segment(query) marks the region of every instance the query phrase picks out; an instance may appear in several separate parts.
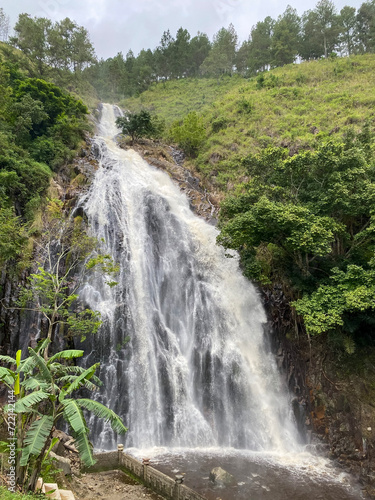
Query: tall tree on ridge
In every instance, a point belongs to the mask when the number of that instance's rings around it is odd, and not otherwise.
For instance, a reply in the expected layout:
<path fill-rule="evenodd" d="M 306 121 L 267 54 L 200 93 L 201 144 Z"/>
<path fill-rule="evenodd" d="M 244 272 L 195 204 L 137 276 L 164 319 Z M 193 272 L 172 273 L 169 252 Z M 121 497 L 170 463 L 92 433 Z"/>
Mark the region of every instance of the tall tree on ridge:
<path fill-rule="evenodd" d="M 241 74 L 246 75 L 249 68 L 249 64 L 250 52 L 251 42 L 250 37 L 249 39 L 244 41 L 241 45 L 236 54 L 236 67 L 237 71 Z"/>
<path fill-rule="evenodd" d="M 0 41 L 7 41 L 8 39 L 10 27 L 10 20 L 9 16 L 5 14 L 4 9 L 0 7 Z"/>
<path fill-rule="evenodd" d="M 121 90 L 125 74 L 125 63 L 123 55 L 120 51 L 115 57 L 108 60 L 109 78 L 112 88 L 112 93 L 114 97 L 118 96 Z"/>
<path fill-rule="evenodd" d="M 88 31 L 83 27 L 75 24 L 75 28 L 72 34 L 72 61 L 73 69 L 75 73 L 80 72 L 88 65 L 94 62 L 96 58 L 94 48 L 90 40 Z"/>
<path fill-rule="evenodd" d="M 232 74 L 235 64 L 237 41 L 238 43 L 238 36 L 232 23 L 227 29 L 221 28 L 214 36 L 214 38 L 211 51 L 200 67 L 203 74 L 209 74 L 218 76 L 224 74 Z"/>
<path fill-rule="evenodd" d="M 339 32 L 339 20 L 336 9 L 334 3 L 329 0 L 320 0 L 315 8 L 316 14 L 317 12 L 318 28 L 323 38 L 324 54 L 325 58 L 327 58 L 330 52 L 334 50 L 337 45 L 337 39 Z"/>
<path fill-rule="evenodd" d="M 314 10 L 310 10 L 304 13 L 302 17 L 302 40 L 299 54 L 305 60 L 314 59 L 318 59 L 323 56 L 327 58 L 329 54 L 335 51 L 339 44 L 340 23 L 340 19 L 336 11 L 334 4 L 329 0 L 320 0 Z"/>
<path fill-rule="evenodd" d="M 133 71 L 135 83 L 135 92 L 143 92 L 149 87 L 152 82 L 157 81 L 157 77 L 160 76 L 159 70 L 155 56 L 150 49 L 146 50 L 142 49 L 137 57 L 134 62 L 134 67 Z"/>
<path fill-rule="evenodd" d="M 343 53 L 350 56 L 354 51 L 355 47 L 355 42 L 357 22 L 356 17 L 356 8 L 348 6 L 344 6 L 340 12 L 340 34 L 339 38 L 342 50 Z"/>
<path fill-rule="evenodd" d="M 172 52 L 173 48 L 174 40 L 170 33 L 169 29 L 164 32 L 160 41 L 160 45 L 156 49 L 154 53 L 157 69 L 158 76 L 164 79 L 169 79 L 172 74 L 171 66 Z"/>
<path fill-rule="evenodd" d="M 257 23 L 251 30 L 251 40 L 249 50 L 249 70 L 254 73 L 268 69 L 271 64 L 272 59 L 271 52 L 271 45 L 273 30 L 275 22 L 269 15 L 262 21 Z"/>
<path fill-rule="evenodd" d="M 196 36 L 191 39 L 190 44 L 190 51 L 188 65 L 188 76 L 195 76 L 199 75 L 201 65 L 208 55 L 211 49 L 211 43 L 208 37 L 205 33 L 198 32 Z"/>
<path fill-rule="evenodd" d="M 363 3 L 358 10 L 357 17 L 357 33 L 359 45 L 359 49 L 362 53 L 365 52 L 375 52 L 375 0 Z"/>
<path fill-rule="evenodd" d="M 71 69 L 71 60 L 73 48 L 72 45 L 72 39 L 74 30 L 76 26 L 75 23 L 68 18 L 66 18 L 60 22 L 55 24 L 52 29 L 49 30 L 47 39 L 49 58 L 49 63 L 54 67 L 58 69 L 67 70 Z"/>
<path fill-rule="evenodd" d="M 277 66 L 277 67 L 292 63 L 294 62 L 298 54 L 298 50 L 300 39 L 301 20 L 297 13 L 297 10 L 288 5 L 285 11 L 274 24 L 271 44 L 272 66 Z"/>
<path fill-rule="evenodd" d="M 38 70 L 40 76 L 44 75 L 47 61 L 48 59 L 48 47 L 47 42 L 49 30 L 51 29 L 52 24 L 50 20 L 45 18 L 32 18 L 27 14 L 20 14 L 18 21 L 14 28 L 15 36 L 10 38 L 11 43 L 27 55 L 30 59 L 36 63 Z"/>
<path fill-rule="evenodd" d="M 175 40 L 171 47 L 171 72 L 173 77 L 178 78 L 184 76 L 187 72 L 188 64 L 190 53 L 190 35 L 187 30 L 180 27 L 177 32 Z"/>

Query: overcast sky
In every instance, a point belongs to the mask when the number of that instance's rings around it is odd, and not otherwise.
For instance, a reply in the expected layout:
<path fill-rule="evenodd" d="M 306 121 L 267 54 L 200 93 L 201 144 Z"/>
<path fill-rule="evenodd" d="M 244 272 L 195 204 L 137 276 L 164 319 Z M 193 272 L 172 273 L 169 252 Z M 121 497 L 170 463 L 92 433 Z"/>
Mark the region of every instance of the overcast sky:
<path fill-rule="evenodd" d="M 130 47 L 136 55 L 142 48 L 155 48 L 159 43 L 162 33 L 169 28 L 174 36 L 179 27 L 187 28 L 192 37 L 199 31 L 209 34 L 210 39 L 221 28 L 233 23 L 241 41 L 247 39 L 252 26 L 267 16 L 274 18 L 283 13 L 287 5 L 291 4 L 300 14 L 316 5 L 317 0 L 294 1 L 282 0 L 134 0 L 130 1 L 122 0 L 0 0 L 0 5 L 11 18 L 11 26 L 15 24 L 20 13 L 25 12 L 33 16 L 48 17 L 55 21 L 68 17 L 87 28 L 99 57 L 109 58 L 121 51 L 125 55 Z M 339 11 L 345 4 L 358 8 L 364 0 L 337 0 L 334 2 Z"/>

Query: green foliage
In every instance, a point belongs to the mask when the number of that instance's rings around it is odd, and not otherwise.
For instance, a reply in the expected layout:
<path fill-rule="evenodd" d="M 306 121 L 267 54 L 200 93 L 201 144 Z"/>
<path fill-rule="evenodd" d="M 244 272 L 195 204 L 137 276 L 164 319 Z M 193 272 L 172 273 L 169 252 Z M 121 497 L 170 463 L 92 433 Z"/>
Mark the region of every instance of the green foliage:
<path fill-rule="evenodd" d="M 323 56 L 327 58 L 331 53 L 336 51 L 339 43 L 340 25 L 340 19 L 335 6 L 330 0 L 320 0 L 317 4 L 314 10 L 305 12 L 302 17 L 302 42 L 300 48 L 299 53 L 303 59 L 317 59 Z"/>
<path fill-rule="evenodd" d="M 242 163 L 251 179 L 244 187 L 244 192 L 240 196 L 228 198 L 223 204 L 220 219 L 221 233 L 217 240 L 227 248 L 233 248 L 240 251 L 245 272 L 248 276 L 265 284 L 282 281 L 288 288 L 290 296 L 298 299 L 293 304 L 298 314 L 302 316 L 307 333 L 311 336 L 339 328 L 347 335 L 361 336 L 363 328 L 370 332 L 373 327 L 370 318 L 373 312 L 375 301 L 373 248 L 375 243 L 374 207 L 375 195 L 375 172 L 372 160 L 372 139 L 365 131 L 356 143 L 348 140 L 346 144 L 329 142 L 322 144 L 315 152 L 307 151 L 288 158 L 284 149 L 269 148 L 256 155 L 249 155 L 243 159 Z"/>
<path fill-rule="evenodd" d="M 225 117 L 221 116 L 213 120 L 212 125 L 212 130 L 215 134 L 216 133 L 220 130 L 226 128 L 227 124 L 227 121 Z"/>
<path fill-rule="evenodd" d="M 26 475 L 29 474 L 28 488 L 33 491 L 44 461 L 48 454 L 53 428 L 62 417 L 72 430 L 81 459 L 86 465 L 93 465 L 92 448 L 88 438 L 88 430 L 82 408 L 92 413 L 110 423 L 115 432 L 122 434 L 127 431 L 120 418 L 112 411 L 100 403 L 87 399 L 78 399 L 72 394 L 84 387 L 89 390 L 96 390 L 99 380 L 95 376 L 95 372 L 99 365 L 94 365 L 87 369 L 68 366 L 65 363 L 83 355 L 83 351 L 72 350 L 59 352 L 50 358 L 45 356 L 50 340 L 46 339 L 36 350 L 29 348 L 29 357 L 20 361 L 17 371 L 7 370 L 14 375 L 22 373 L 21 390 L 14 408 L 20 421 L 17 430 L 18 445 L 22 450 L 20 465 Z M 22 479 L 19 474 L 18 480 Z"/>
<path fill-rule="evenodd" d="M 20 253 L 25 241 L 25 231 L 23 226 L 20 222 L 19 218 L 15 216 L 13 210 L 10 208 L 0 208 L 0 266 L 9 260 L 17 257 Z"/>
<path fill-rule="evenodd" d="M 118 272 L 119 268 L 113 262 L 109 255 L 103 255 L 96 252 L 97 241 L 85 233 L 85 226 L 81 217 L 67 218 L 63 211 L 63 203 L 59 200 L 51 200 L 46 210 L 49 215 L 48 228 L 38 245 L 42 246 L 45 259 L 43 263 L 39 263 L 37 272 L 31 274 L 28 278 L 28 286 L 24 288 L 20 294 L 18 304 L 19 308 L 36 311 L 44 316 L 48 324 L 47 339 L 52 340 L 56 325 L 60 325 L 60 332 L 66 327 L 66 335 L 71 336 L 79 336 L 82 342 L 90 334 L 96 334 L 101 324 L 100 313 L 87 308 L 77 311 L 78 291 L 88 272 L 96 272 L 106 277 L 108 286 L 116 286 L 117 282 L 110 279 Z M 59 249 L 55 248 L 55 241 L 59 241 Z M 46 347 L 44 356 L 48 357 L 48 347 Z"/>
<path fill-rule="evenodd" d="M 41 499 L 40 495 L 36 494 L 28 493 L 27 494 L 21 493 L 14 493 L 10 492 L 6 487 L 0 486 L 0 496 L 2 500 L 41 500 Z"/>
<path fill-rule="evenodd" d="M 44 483 L 56 483 L 61 472 L 61 469 L 56 468 L 56 459 L 49 456 L 48 457 L 49 453 L 53 447 L 59 440 L 58 438 L 53 438 L 49 447 L 49 449 L 46 453 L 43 460 L 40 475 L 42 478 Z"/>
<path fill-rule="evenodd" d="M 34 78 L 28 78 L 20 83 L 16 91 L 15 99 L 19 100 L 26 95 L 42 103 L 44 111 L 48 116 L 45 123 L 34 130 L 35 135 L 39 135 L 44 128 L 55 124 L 59 117 L 65 116 L 71 116 L 80 117 L 88 113 L 87 107 L 81 101 L 66 93 L 60 88 L 52 83 L 47 82 L 43 80 Z"/>
<path fill-rule="evenodd" d="M 202 118 L 197 113 L 193 112 L 187 115 L 182 122 L 177 122 L 173 124 L 169 131 L 170 136 L 185 152 L 188 156 L 195 157 L 198 153 L 200 147 L 203 143 L 205 139 L 205 129 Z"/>
<path fill-rule="evenodd" d="M 347 267 L 345 271 L 341 271 L 337 268 L 333 269 L 330 279 L 331 284 L 319 286 L 316 292 L 305 296 L 294 303 L 297 313 L 303 316 L 306 329 L 309 334 L 313 335 L 323 333 L 339 327 L 351 333 L 351 322 L 345 323 L 345 317 L 358 314 L 365 319 L 364 313 L 372 313 L 375 308 L 375 270 L 372 268 L 368 269 L 352 264 Z"/>
<path fill-rule="evenodd" d="M 143 137 L 155 137 L 160 135 L 162 128 L 162 122 L 159 121 L 157 117 L 152 117 L 150 113 L 146 110 L 142 110 L 138 113 L 126 112 L 123 117 L 117 118 L 116 123 L 119 128 L 121 128 L 124 135 L 130 135 L 132 144 L 136 141 Z"/>
<path fill-rule="evenodd" d="M 280 16 L 273 27 L 273 32 L 270 50 L 272 59 L 271 65 L 274 67 L 278 67 L 294 62 L 298 54 L 298 48 L 300 44 L 300 39 L 301 21 L 296 10 L 288 6 L 285 12 Z"/>
<path fill-rule="evenodd" d="M 220 80 L 220 85 L 217 85 L 217 81 L 209 78 L 202 79 L 194 78 L 183 79 L 176 81 L 173 80 L 162 83 L 154 84 L 146 91 L 137 97 L 128 98 L 120 103 L 123 108 L 137 113 L 143 109 L 147 109 L 151 112 L 164 119 L 167 127 L 171 125 L 174 121 L 179 120 L 190 112 L 195 111 L 200 113 L 206 110 L 212 110 L 211 107 L 232 89 L 238 87 L 244 80 L 235 76 L 223 76 Z"/>
<path fill-rule="evenodd" d="M 113 262 L 110 256 L 96 253 L 97 241 L 86 234 L 82 218 L 78 217 L 73 220 L 65 217 L 63 210 L 63 203 L 59 200 L 51 200 L 47 208 L 50 217 L 47 230 L 41 243 L 44 249 L 45 261 L 39 264 L 37 272 L 31 274 L 28 278 L 28 286 L 22 290 L 19 300 L 19 307 L 37 311 L 44 316 L 48 323 L 47 338 L 52 340 L 54 329 L 58 323 L 62 327 L 66 324 L 68 336 L 80 336 L 83 341 L 88 334 L 95 334 L 101 325 L 100 314 L 87 308 L 79 312 L 74 309 L 78 299 L 78 291 L 88 272 L 96 272 L 108 278 L 107 283 L 111 286 L 115 286 L 117 282 L 108 280 L 118 272 L 119 268 Z M 59 247 L 56 252 L 55 243 L 58 239 Z M 44 350 L 47 357 L 48 348 Z"/>
<path fill-rule="evenodd" d="M 2 50 L 0 55 L 0 233 L 2 242 L 0 246 L 0 266 L 4 265 L 6 261 L 13 259 L 13 263 L 22 252 L 22 243 L 26 243 L 26 225 L 20 222 L 32 221 L 43 200 L 49 186 L 52 173 L 51 169 L 56 171 L 59 167 L 74 156 L 75 150 L 89 128 L 86 116 L 88 110 L 80 100 L 70 95 L 54 84 L 38 78 L 29 78 L 17 68 L 18 58 L 13 62 L 11 58 L 12 54 L 8 46 L 8 51 Z"/>
<path fill-rule="evenodd" d="M 50 435 L 54 422 L 52 417 L 48 415 L 44 415 L 39 419 L 34 421 L 30 426 L 25 436 L 23 444 L 22 456 L 20 462 L 20 466 L 22 467 L 27 465 L 30 459 L 30 455 L 39 456 L 44 446 L 47 439 Z M 36 401 L 33 406 L 37 405 L 40 401 Z M 16 411 L 22 412 L 19 406 Z M 46 399 L 49 395 L 44 393 Z"/>
<path fill-rule="evenodd" d="M 252 103 L 248 100 L 244 98 L 243 98 L 238 101 L 238 109 L 239 113 L 244 113 L 249 114 L 253 111 L 254 107 Z"/>
<path fill-rule="evenodd" d="M 285 66 L 259 75 L 253 79 L 247 80 L 236 75 L 221 78 L 219 86 L 214 79 L 185 79 L 156 84 L 137 98 L 127 99 L 121 102 L 122 107 L 137 112 L 145 107 L 165 119 L 167 127 L 194 111 L 199 114 L 206 131 L 204 141 L 200 146 L 195 165 L 202 174 L 213 183 L 215 189 L 225 192 L 229 183 L 234 186 L 246 173 L 240 161 L 249 151 L 256 152 L 267 146 L 285 147 L 291 155 L 304 150 L 315 150 L 323 140 L 330 138 L 340 141 L 353 129 L 355 137 L 360 134 L 367 120 L 373 130 L 372 108 L 375 101 L 375 92 L 371 82 L 371 75 L 375 70 L 375 59 L 373 55 L 353 56 L 349 59 L 339 58 L 335 61 L 324 60 Z M 239 113 L 239 104 L 244 100 L 252 104 L 251 113 Z M 235 154 L 231 149 L 232 144 L 236 144 Z M 261 80 L 261 89 L 256 87 Z M 228 159 L 232 166 L 228 169 Z"/>
<path fill-rule="evenodd" d="M 229 29 L 222 28 L 215 34 L 211 50 L 209 54 L 203 62 L 200 68 L 202 73 L 211 76 L 219 76 L 223 74 L 231 74 L 233 71 L 235 62 L 238 37 L 233 25 L 231 23 L 228 28 Z"/>
<path fill-rule="evenodd" d="M 43 76 L 48 70 L 48 65 L 59 70 L 72 70 L 76 73 L 81 72 L 85 66 L 95 61 L 95 54 L 86 29 L 79 26 L 68 18 L 66 18 L 60 22 L 52 23 L 49 19 L 43 18 L 33 18 L 27 14 L 21 14 L 14 28 L 15 35 L 9 39 L 11 44 L 18 48 L 32 60 L 36 62 L 39 76 Z"/>

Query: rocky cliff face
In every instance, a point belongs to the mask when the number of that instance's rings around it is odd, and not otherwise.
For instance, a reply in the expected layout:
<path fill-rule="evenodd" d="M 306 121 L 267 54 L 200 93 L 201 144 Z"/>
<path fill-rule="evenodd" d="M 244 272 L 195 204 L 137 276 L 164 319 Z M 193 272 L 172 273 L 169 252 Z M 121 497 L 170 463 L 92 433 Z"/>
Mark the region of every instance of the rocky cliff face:
<path fill-rule="evenodd" d="M 356 359 L 350 360 L 344 355 L 338 359 L 333 353 L 327 352 L 327 346 L 317 341 L 312 349 L 306 381 L 306 385 L 309 390 L 311 405 L 311 419 L 312 427 L 316 433 L 324 442 L 328 444 L 329 456 L 337 461 L 340 465 L 360 478 L 361 482 L 367 485 L 367 492 L 375 498 L 375 409 L 374 378 L 373 367 L 366 371 L 363 366 L 357 371 L 351 363 L 368 363 L 368 352 L 357 353 Z"/>
<path fill-rule="evenodd" d="M 0 353 L 14 355 L 19 348 L 27 351 L 27 346 L 35 346 L 40 334 L 47 326 L 38 315 L 30 311 L 21 311 L 17 305 L 20 291 L 27 285 L 27 278 L 33 268 L 21 271 L 9 266 L 2 270 L 0 277 Z M 64 207 L 68 213 L 75 204 L 77 197 L 87 185 L 98 165 L 88 137 L 86 144 L 82 149 L 79 156 L 72 163 L 62 168 L 56 178 L 51 181 L 48 194 L 48 198 L 58 198 L 64 202 Z M 46 223 L 41 209 L 39 228 L 35 228 L 35 239 L 44 232 Z M 41 251 L 35 244 L 32 256 L 33 265 L 42 259 Z"/>
<path fill-rule="evenodd" d="M 295 336 L 295 320 L 280 286 L 263 292 L 265 306 L 268 312 L 271 342 L 280 370 L 291 393 L 295 395 L 293 402 L 296 419 L 301 433 L 305 438 L 308 448 L 333 459 L 337 465 L 350 472 L 363 484 L 368 496 L 375 499 L 375 354 L 368 349 L 350 355 L 324 337 L 312 338 L 310 344 L 305 335 Z"/>

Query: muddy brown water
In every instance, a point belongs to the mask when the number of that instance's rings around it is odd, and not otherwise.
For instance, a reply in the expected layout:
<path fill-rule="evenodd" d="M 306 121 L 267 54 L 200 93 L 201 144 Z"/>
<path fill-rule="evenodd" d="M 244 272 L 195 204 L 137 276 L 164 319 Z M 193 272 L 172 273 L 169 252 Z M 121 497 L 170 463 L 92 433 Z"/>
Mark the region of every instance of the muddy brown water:
<path fill-rule="evenodd" d="M 235 450 L 211 449 L 213 450 L 148 450 L 146 453 L 138 450 L 126 450 L 139 458 L 150 455 L 152 466 L 171 477 L 181 473 L 185 474 L 184 484 L 203 495 L 209 500 L 343 500 L 359 500 L 364 498 L 360 486 L 355 478 L 342 471 L 329 460 L 306 453 L 283 455 L 258 453 Z M 209 474 L 212 469 L 219 466 L 234 476 L 235 480 L 234 486 L 225 487 L 212 483 L 209 478 Z"/>

